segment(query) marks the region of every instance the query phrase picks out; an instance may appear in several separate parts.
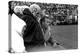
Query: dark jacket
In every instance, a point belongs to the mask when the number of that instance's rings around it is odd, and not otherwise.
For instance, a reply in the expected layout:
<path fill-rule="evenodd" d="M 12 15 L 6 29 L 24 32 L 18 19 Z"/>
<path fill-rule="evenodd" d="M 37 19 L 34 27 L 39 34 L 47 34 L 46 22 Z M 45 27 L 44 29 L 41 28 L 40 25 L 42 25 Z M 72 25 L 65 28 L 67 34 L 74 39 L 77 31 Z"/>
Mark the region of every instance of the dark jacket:
<path fill-rule="evenodd" d="M 43 34 L 40 26 L 37 20 L 36 21 L 36 17 L 34 17 L 32 13 L 27 9 L 26 8 L 23 12 L 24 16 L 22 17 L 22 21 L 23 19 L 26 23 L 26 25 L 27 25 L 25 30 L 24 31 L 23 37 L 24 43 L 25 46 L 30 44 L 34 45 L 32 44 L 39 44 L 44 42 Z"/>

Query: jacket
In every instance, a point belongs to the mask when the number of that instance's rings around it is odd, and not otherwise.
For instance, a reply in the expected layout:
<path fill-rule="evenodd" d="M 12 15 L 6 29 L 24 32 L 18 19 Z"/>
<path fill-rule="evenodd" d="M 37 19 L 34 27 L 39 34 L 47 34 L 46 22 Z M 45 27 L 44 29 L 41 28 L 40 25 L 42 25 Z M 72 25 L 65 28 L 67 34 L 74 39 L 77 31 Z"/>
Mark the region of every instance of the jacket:
<path fill-rule="evenodd" d="M 25 9 L 23 12 L 24 16 L 22 17 L 22 21 L 23 19 L 26 23 L 26 29 L 24 31 L 23 37 L 24 43 L 25 45 L 32 44 L 37 44 L 44 43 L 44 39 L 42 31 L 40 25 L 37 20 L 36 17 L 32 16 L 34 15 L 28 10 L 30 9 Z"/>

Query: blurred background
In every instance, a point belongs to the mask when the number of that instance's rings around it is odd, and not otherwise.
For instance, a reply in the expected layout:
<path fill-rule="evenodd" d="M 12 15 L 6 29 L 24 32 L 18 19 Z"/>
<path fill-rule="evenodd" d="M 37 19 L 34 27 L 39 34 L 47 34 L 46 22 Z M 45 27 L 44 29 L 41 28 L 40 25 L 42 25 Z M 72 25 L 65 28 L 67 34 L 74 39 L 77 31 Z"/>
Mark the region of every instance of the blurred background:
<path fill-rule="evenodd" d="M 23 6 L 24 5 L 31 6 L 29 5 L 36 3 L 34 4 L 38 4 L 41 8 L 41 9 L 46 11 L 46 14 L 50 16 L 49 18 L 53 20 L 52 21 L 51 25 L 67 25 L 76 24 L 77 26 L 78 22 L 78 5 L 62 4 L 59 4 L 47 3 L 32 2 L 16 1 L 13 2 L 15 3 L 11 6 L 18 5 Z"/>

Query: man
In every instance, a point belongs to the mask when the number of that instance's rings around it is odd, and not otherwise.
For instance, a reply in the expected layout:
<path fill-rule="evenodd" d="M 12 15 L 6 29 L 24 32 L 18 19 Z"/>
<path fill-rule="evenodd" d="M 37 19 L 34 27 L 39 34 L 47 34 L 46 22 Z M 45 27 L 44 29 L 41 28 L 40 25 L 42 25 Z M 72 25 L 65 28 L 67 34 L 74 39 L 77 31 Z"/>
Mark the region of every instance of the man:
<path fill-rule="evenodd" d="M 52 45 L 50 46 L 55 46 L 56 44 L 59 45 L 59 43 L 56 43 L 56 42 L 51 34 L 51 32 L 50 23 L 53 21 L 49 19 L 50 16 L 46 14 L 45 15 L 46 10 L 43 10 L 42 13 L 42 18 L 40 19 L 40 23 L 43 30 L 45 42 L 45 46 L 48 44 Z"/>
<path fill-rule="evenodd" d="M 25 26 L 25 30 L 23 32 L 24 34 L 23 35 L 24 45 L 26 49 L 27 50 L 31 48 L 32 47 L 38 46 L 39 45 L 43 45 L 44 44 L 44 40 L 42 31 L 39 23 L 36 17 L 31 13 L 31 9 L 25 9 L 23 12 L 24 15 L 21 19 L 25 22 L 27 26 Z"/>
<path fill-rule="evenodd" d="M 16 6 L 12 9 L 10 9 L 9 14 L 11 14 L 11 18 L 8 18 L 12 20 L 10 20 L 11 22 L 11 33 L 10 37 L 11 41 L 10 46 L 11 44 L 10 48 L 11 46 L 10 52 L 26 52 L 24 51 L 25 49 L 23 42 L 23 38 L 21 37 L 23 37 L 22 33 L 22 29 L 26 24 L 25 23 L 21 18 L 23 15 L 23 13 L 22 13 L 25 8 L 28 8 L 28 6 Z M 11 7 L 10 6 L 10 8 L 11 8 Z"/>
<path fill-rule="evenodd" d="M 45 16 L 47 15 L 43 16 L 43 17 L 40 21 L 41 26 L 43 30 L 45 42 L 45 47 L 47 43 L 50 43 L 52 46 L 54 42 L 52 40 L 53 38 L 51 36 L 51 31 L 50 33 L 51 29 L 50 27 L 51 19 L 50 21 L 49 16 Z"/>
<path fill-rule="evenodd" d="M 49 28 L 50 28 L 49 25 L 46 24 L 50 24 L 46 22 L 47 21 L 46 19 L 49 18 L 49 16 L 45 14 L 45 10 L 42 11 L 41 8 L 39 7 L 39 5 L 36 4 L 33 4 L 30 6 L 30 11 L 33 13 L 33 15 L 36 16 L 41 28 L 44 36 L 44 40 L 45 40 L 44 44 L 46 46 L 46 42 L 50 42 L 52 46 L 53 44 L 52 38 L 50 38 L 51 35 L 50 35 L 50 32 L 49 31 L 51 30 Z M 50 21 L 48 21 L 49 23 Z M 49 19 L 48 19 L 49 20 Z"/>

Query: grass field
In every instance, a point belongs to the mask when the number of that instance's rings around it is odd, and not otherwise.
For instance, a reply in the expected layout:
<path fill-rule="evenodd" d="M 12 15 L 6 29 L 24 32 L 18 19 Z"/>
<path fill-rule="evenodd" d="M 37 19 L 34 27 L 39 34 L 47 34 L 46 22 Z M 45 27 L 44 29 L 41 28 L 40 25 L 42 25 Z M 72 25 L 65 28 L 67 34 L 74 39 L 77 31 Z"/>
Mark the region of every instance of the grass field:
<path fill-rule="evenodd" d="M 78 26 L 76 25 L 61 25 L 57 26 L 51 26 L 51 31 L 53 39 L 54 39 L 61 44 L 55 47 L 49 46 L 47 45 L 45 48 L 44 46 L 38 47 L 34 47 L 26 51 L 31 52 L 35 52 L 39 51 L 37 52 L 42 51 L 50 51 L 55 50 L 53 51 L 58 50 L 62 50 L 73 49 L 77 49 L 78 47 Z"/>
<path fill-rule="evenodd" d="M 51 29 L 52 29 L 51 32 L 54 39 L 58 41 L 56 42 L 59 42 L 64 48 L 69 49 L 74 49 L 78 48 L 78 25 L 61 25 L 57 26 L 52 26 Z"/>

